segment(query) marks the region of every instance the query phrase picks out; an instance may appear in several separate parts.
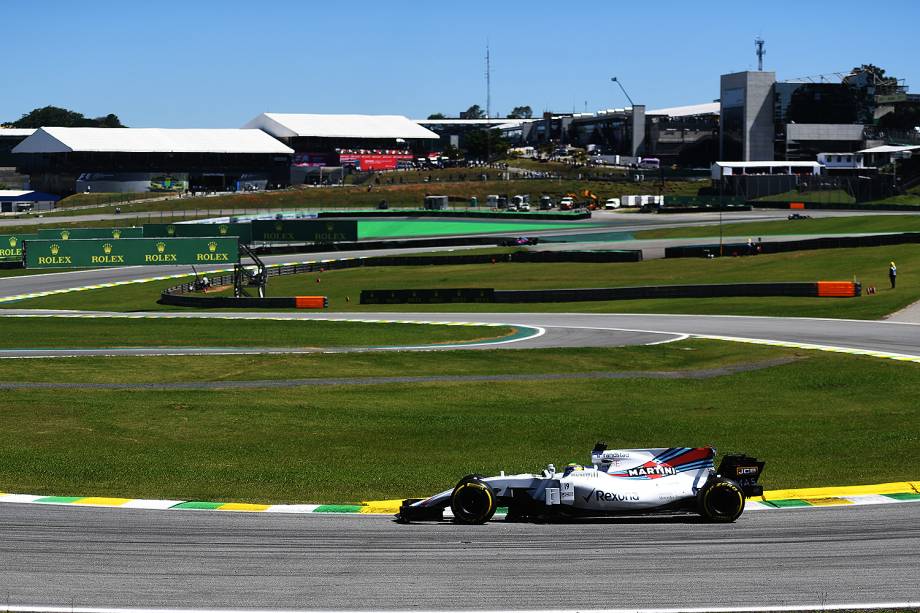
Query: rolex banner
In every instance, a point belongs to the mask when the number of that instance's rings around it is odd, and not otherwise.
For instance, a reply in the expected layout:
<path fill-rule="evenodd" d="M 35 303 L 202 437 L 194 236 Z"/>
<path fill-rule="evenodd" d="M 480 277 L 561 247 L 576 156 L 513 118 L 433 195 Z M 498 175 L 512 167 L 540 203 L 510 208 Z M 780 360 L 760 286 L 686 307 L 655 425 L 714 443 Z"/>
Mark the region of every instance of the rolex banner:
<path fill-rule="evenodd" d="M 252 227 L 252 240 L 258 242 L 298 242 L 329 243 L 351 241 L 356 241 L 358 237 L 358 225 L 356 220 L 308 220 L 298 219 L 286 220 L 255 220 L 251 223 Z"/>
<path fill-rule="evenodd" d="M 186 265 L 233 264 L 239 262 L 238 237 L 219 237 L 215 238 L 176 238 L 110 239 L 26 240 L 24 250 L 26 268 L 63 268 L 108 267 L 150 265 Z"/>
<path fill-rule="evenodd" d="M 39 238 L 37 234 L 16 234 L 14 235 L 0 235 L 0 261 L 22 261 L 22 251 L 23 241 Z"/>
<path fill-rule="evenodd" d="M 155 237 L 205 237 L 236 236 L 240 238 L 240 242 L 248 244 L 251 240 L 251 225 L 247 223 L 196 223 L 192 224 L 143 224 L 143 234 L 144 238 Z"/>
<path fill-rule="evenodd" d="M 74 228 L 52 229 L 47 228 L 38 230 L 38 237 L 45 239 L 57 239 L 61 240 L 99 238 L 117 239 L 122 238 L 139 238 L 143 237 L 143 228 L 137 227 L 111 228 Z"/>

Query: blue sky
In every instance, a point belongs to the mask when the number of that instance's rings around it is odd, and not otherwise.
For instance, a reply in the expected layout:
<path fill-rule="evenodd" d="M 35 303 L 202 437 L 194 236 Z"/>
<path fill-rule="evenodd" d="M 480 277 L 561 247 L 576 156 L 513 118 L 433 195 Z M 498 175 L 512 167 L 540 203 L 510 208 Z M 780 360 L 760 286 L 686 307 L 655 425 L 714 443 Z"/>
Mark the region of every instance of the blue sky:
<path fill-rule="evenodd" d="M 314 2 L 209 0 L 139 2 L 3 0 L 4 52 L 0 121 L 14 120 L 35 107 L 56 104 L 96 117 L 112 111 L 132 127 L 238 127 L 261 112 L 402 114 L 416 119 L 438 111 L 453 116 L 473 104 L 486 105 L 484 56 L 487 39 L 492 53 L 492 115 L 506 114 L 516 105 L 530 105 L 536 114 L 546 110 L 569 112 L 626 106 L 626 99 L 609 77 L 617 75 L 634 101 L 652 108 L 706 102 L 718 98 L 719 74 L 756 68 L 753 40 L 758 35 L 766 39 L 765 67 L 782 79 L 839 72 L 863 63 L 876 63 L 920 92 L 917 46 L 920 0 L 759 2 L 717 1 L 477 3 L 385 1 Z"/>

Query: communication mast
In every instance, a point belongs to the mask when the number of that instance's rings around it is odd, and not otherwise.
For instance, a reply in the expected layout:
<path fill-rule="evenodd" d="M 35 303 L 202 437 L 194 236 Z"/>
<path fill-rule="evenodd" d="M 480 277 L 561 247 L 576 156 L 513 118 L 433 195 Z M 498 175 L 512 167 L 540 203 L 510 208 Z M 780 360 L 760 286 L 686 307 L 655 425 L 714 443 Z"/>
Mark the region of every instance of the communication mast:
<path fill-rule="evenodd" d="M 486 106 L 486 118 L 487 120 L 491 118 L 491 95 L 490 82 L 491 78 L 490 59 L 490 53 L 489 44 L 487 40 L 486 55 L 486 70 L 485 74 L 486 80 L 487 97 Z M 486 159 L 487 163 L 491 161 L 491 124 L 487 123 L 486 126 L 486 136 L 487 154 Z"/>
<path fill-rule="evenodd" d="M 487 41 L 486 54 L 486 73 L 485 71 L 487 94 L 487 98 L 486 119 L 491 119 L 491 107 L 490 84 L 491 75 L 490 64 L 490 51 L 488 42 Z"/>
<path fill-rule="evenodd" d="M 758 36 L 755 40 L 755 48 L 756 54 L 758 58 L 758 71 L 763 71 L 763 58 L 766 52 L 764 48 L 765 42 L 762 38 Z"/>

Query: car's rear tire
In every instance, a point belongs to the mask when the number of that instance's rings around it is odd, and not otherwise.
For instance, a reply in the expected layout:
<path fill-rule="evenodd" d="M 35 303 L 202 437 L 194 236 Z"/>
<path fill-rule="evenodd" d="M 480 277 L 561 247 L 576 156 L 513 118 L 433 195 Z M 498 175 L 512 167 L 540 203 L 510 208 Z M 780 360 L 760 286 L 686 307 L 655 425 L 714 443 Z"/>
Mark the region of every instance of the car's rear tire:
<path fill-rule="evenodd" d="M 712 480 L 704 486 L 698 495 L 698 511 L 708 521 L 720 523 L 732 523 L 744 512 L 745 502 L 745 496 L 740 486 L 735 481 L 720 477 Z"/>
<path fill-rule="evenodd" d="M 476 475 L 471 475 L 461 480 L 455 487 L 452 493 L 450 505 L 456 523 L 471 525 L 482 524 L 491 519 L 497 509 L 497 499 L 489 486 Z"/>

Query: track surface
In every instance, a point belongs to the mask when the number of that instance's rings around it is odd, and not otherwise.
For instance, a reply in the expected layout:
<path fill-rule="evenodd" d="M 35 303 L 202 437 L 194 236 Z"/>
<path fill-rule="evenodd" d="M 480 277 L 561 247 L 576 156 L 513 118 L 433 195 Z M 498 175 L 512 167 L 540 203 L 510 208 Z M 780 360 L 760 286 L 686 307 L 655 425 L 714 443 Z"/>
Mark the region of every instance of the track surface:
<path fill-rule="evenodd" d="M 712 525 L 689 520 L 624 520 L 545 525 L 495 523 L 473 527 L 438 524 L 398 525 L 383 517 L 254 514 L 65 508 L 34 505 L 0 505 L 0 582 L 10 605 L 327 609 L 434 609 L 595 608 L 782 605 L 917 600 L 920 562 L 920 503 L 869 507 L 749 512 L 733 525 Z"/>
<path fill-rule="evenodd" d="M 544 334 L 505 344 L 483 344 L 462 346 L 470 349 L 622 346 L 673 341 L 688 335 L 754 339 L 800 343 L 913 356 L 920 356 L 920 325 L 875 321 L 733 316 L 553 313 L 327 313 L 319 314 L 295 312 L 269 313 L 233 313 L 236 319 L 267 317 L 306 320 L 315 319 L 348 321 L 359 320 L 382 320 L 412 322 L 469 322 L 500 323 L 544 329 Z M 37 350 L 25 349 L 0 350 L 0 357 L 27 357 L 83 355 L 154 355 L 187 353 L 232 352 L 226 349 L 199 349 L 153 348 L 106 350 Z M 160 318 L 194 318 L 227 317 L 226 313 L 196 312 L 153 312 L 134 314 Z M 272 348 L 270 352 L 304 352 L 302 348 Z M 10 309 L 0 313 L 54 313 Z M 254 353 L 256 348 L 240 348 L 238 353 Z M 429 349 L 447 349 L 461 346 L 433 346 Z M 368 348 L 352 348 L 351 351 L 366 351 Z M 350 351 L 345 347 L 335 351 Z"/>

